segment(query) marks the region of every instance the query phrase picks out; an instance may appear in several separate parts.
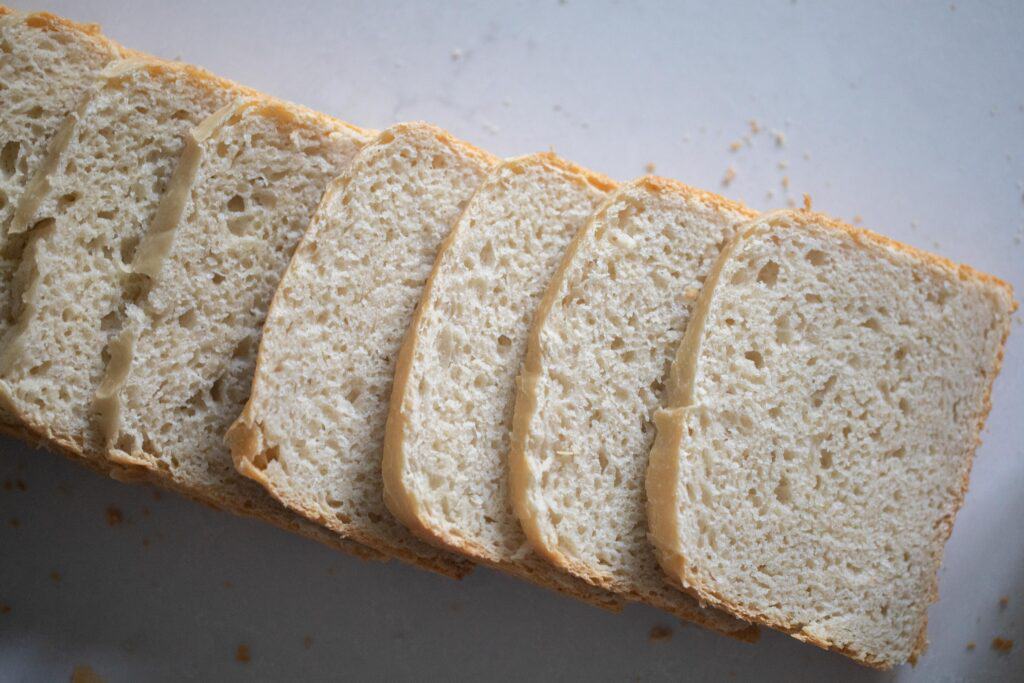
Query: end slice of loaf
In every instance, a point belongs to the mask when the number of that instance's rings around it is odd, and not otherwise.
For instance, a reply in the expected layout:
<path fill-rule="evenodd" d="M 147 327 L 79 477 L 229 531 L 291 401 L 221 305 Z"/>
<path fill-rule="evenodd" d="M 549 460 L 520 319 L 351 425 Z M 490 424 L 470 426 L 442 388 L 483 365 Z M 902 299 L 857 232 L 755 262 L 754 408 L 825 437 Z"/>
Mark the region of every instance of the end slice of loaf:
<path fill-rule="evenodd" d="M 385 507 L 380 469 L 387 408 L 399 347 L 441 243 L 496 159 L 427 124 L 411 123 L 389 128 L 359 153 L 346 173 L 330 186 L 276 293 L 263 334 L 251 397 L 229 436 L 237 470 L 259 482 L 285 505 L 337 532 L 392 555 L 442 573 L 460 576 L 472 566 L 465 560 L 420 541 L 394 519 Z"/>
<path fill-rule="evenodd" d="M 771 626 L 874 667 L 885 668 L 916 658 L 925 648 L 927 606 L 937 598 L 937 569 L 964 492 L 1015 305 L 1008 284 L 814 213 L 786 211 L 766 216 L 745 227 L 720 258 L 707 282 L 672 369 L 647 478 L 651 536 L 666 573 L 697 596 L 740 617 Z"/>
<path fill-rule="evenodd" d="M 24 233 L 10 233 L 10 223 L 17 205 L 30 180 L 44 161 L 48 147 L 97 75 L 110 62 L 127 54 L 120 46 L 102 36 L 97 26 L 77 24 L 46 13 L 22 13 L 3 8 L 0 18 L 0 187 L 0 340 L 6 334 L 20 306 L 12 297 L 13 279 L 25 245 Z M 21 435 L 22 431 L 15 417 L 8 411 L 0 408 L 0 431 Z"/>
<path fill-rule="evenodd" d="M 67 122 L 59 144 L 51 145 L 48 155 L 23 195 L 9 228 L 13 233 L 28 233 L 26 250 L 15 281 L 14 296 L 19 309 L 0 356 L 0 400 L 35 433 L 70 452 L 94 458 L 101 457 L 103 444 L 95 425 L 93 399 L 105 369 L 104 349 L 120 329 L 126 303 L 140 294 L 143 281 L 131 268 L 137 246 L 153 219 L 189 130 L 209 115 L 246 91 L 192 66 L 135 58 L 110 64 Z"/>
<path fill-rule="evenodd" d="M 654 432 L 652 421 L 666 375 L 702 282 L 737 224 L 755 215 L 742 206 L 671 181 L 647 177 L 625 185 L 613 193 L 575 240 L 545 294 L 530 334 L 515 412 L 510 463 L 510 485 L 514 509 L 533 547 L 554 564 L 602 588 L 657 606 L 685 619 L 743 639 L 756 638 L 757 629 L 716 610 L 702 608 L 695 599 L 666 581 L 647 538 L 644 477 Z"/>
<path fill-rule="evenodd" d="M 330 532 L 281 506 L 266 491 L 236 472 L 223 436 L 248 398 L 262 326 L 273 293 L 330 180 L 342 172 L 372 134 L 306 109 L 264 96 L 232 103 L 213 114 L 187 135 L 184 150 L 151 224 L 128 268 L 142 280 L 140 294 L 126 305 L 123 325 L 108 347 L 106 373 L 98 391 L 96 408 L 108 458 L 119 466 L 145 470 L 149 477 L 198 499 L 308 535 L 358 555 L 380 557 L 379 553 Z"/>
<path fill-rule="evenodd" d="M 505 161 L 488 176 L 443 244 L 399 354 L 386 430 L 383 469 L 385 502 L 398 519 L 424 539 L 522 577 L 609 609 L 620 607 L 618 598 L 550 565 L 532 552 L 514 515 L 508 493 L 507 459 L 516 381 L 530 324 L 544 289 L 573 238 L 615 183 L 546 153 Z"/>

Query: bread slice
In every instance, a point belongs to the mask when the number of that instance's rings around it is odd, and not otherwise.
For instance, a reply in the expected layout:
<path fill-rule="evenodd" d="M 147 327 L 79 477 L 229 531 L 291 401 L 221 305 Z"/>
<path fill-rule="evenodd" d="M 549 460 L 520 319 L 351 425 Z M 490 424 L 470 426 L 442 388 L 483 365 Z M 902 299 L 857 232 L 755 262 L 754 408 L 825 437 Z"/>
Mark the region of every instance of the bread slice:
<path fill-rule="evenodd" d="M 427 124 L 413 123 L 390 127 L 359 153 L 348 172 L 331 184 L 274 297 L 264 331 L 251 397 L 228 435 L 237 469 L 260 483 L 287 506 L 345 536 L 441 573 L 460 576 L 471 568 L 468 562 L 416 539 L 385 509 L 380 469 L 388 399 L 400 344 L 441 242 L 496 159 Z"/>
<path fill-rule="evenodd" d="M 546 153 L 505 161 L 487 177 L 442 246 L 399 355 L 386 430 L 383 464 L 384 499 L 393 514 L 420 537 L 484 563 L 604 607 L 620 609 L 620 601 L 612 594 L 557 569 L 531 551 L 512 510 L 507 488 L 507 457 L 516 379 L 524 350 L 528 328 L 543 291 L 573 236 L 581 229 L 615 183 Z"/>
<path fill-rule="evenodd" d="M 129 265 L 130 272 L 142 278 L 140 294 L 126 305 L 123 325 L 108 347 L 106 373 L 98 390 L 96 410 L 108 457 L 120 467 L 138 470 L 197 499 L 310 535 L 334 537 L 331 543 L 360 556 L 381 556 L 367 547 L 342 539 L 279 505 L 261 487 L 236 473 L 223 437 L 248 397 L 262 325 L 273 292 L 329 181 L 343 171 L 372 134 L 304 108 L 261 96 L 226 105 L 187 135 L 184 149 L 150 227 Z"/>
<path fill-rule="evenodd" d="M 704 601 L 874 667 L 885 668 L 916 658 L 926 647 L 926 607 L 937 598 L 937 569 L 964 492 L 1015 305 L 1010 287 L 999 280 L 809 211 L 783 211 L 754 220 L 726 249 L 708 279 L 672 368 L 647 479 L 651 536 L 666 573 Z"/>
<path fill-rule="evenodd" d="M 97 26 L 77 24 L 46 13 L 22 13 L 0 6 L 0 156 L 0 340 L 5 335 L 19 307 L 12 299 L 13 279 L 25 244 L 24 233 L 9 233 L 10 223 L 16 207 L 30 179 L 43 162 L 48 145 L 100 71 L 111 61 L 127 54 L 120 46 L 102 36 Z M 24 431 L 10 412 L 0 407 L 0 432 L 22 436 Z"/>
<path fill-rule="evenodd" d="M 645 177 L 617 189 L 576 238 L 546 291 L 531 330 L 515 409 L 510 465 L 510 487 L 514 509 L 532 546 L 552 563 L 602 588 L 657 606 L 683 618 L 744 639 L 756 638 L 756 628 L 715 610 L 702 608 L 695 599 L 668 583 L 647 540 L 644 482 L 648 454 L 654 437 L 652 421 L 667 370 L 686 325 L 700 285 L 737 224 L 755 215 L 745 207 L 665 179 Z"/>
<path fill-rule="evenodd" d="M 102 441 L 94 423 L 93 397 L 104 372 L 104 349 L 120 328 L 125 303 L 138 295 L 144 279 L 130 269 L 138 243 L 151 222 L 182 148 L 186 132 L 213 112 L 247 91 L 193 67 L 133 57 L 110 65 L 65 124 L 59 143 L 53 146 L 22 197 L 9 228 L 12 233 L 32 232 L 15 281 L 14 296 L 20 307 L 0 353 L 0 403 L 16 414 L 31 431 L 70 452 L 95 458 L 102 454 Z"/>

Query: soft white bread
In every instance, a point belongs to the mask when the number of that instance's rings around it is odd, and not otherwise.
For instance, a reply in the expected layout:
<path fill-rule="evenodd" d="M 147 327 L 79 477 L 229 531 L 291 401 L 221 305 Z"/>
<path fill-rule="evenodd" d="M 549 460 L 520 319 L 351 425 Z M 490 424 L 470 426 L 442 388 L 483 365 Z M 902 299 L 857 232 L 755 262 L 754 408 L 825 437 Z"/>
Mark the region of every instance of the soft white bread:
<path fill-rule="evenodd" d="M 707 281 L 671 371 L 647 478 L 651 537 L 666 573 L 701 599 L 748 620 L 763 623 L 880 669 L 914 659 L 926 646 L 926 607 L 937 598 L 937 574 L 943 549 L 962 499 L 1015 305 L 1010 287 L 994 278 L 808 211 L 783 211 L 754 220 L 726 249 Z"/>
<path fill-rule="evenodd" d="M 20 305 L 12 299 L 12 283 L 26 240 L 25 233 L 9 233 L 11 218 L 30 180 L 45 158 L 47 147 L 100 71 L 111 61 L 126 54 L 121 47 L 101 35 L 97 26 L 77 24 L 46 13 L 25 14 L 0 6 L 0 153 L 0 340 L 5 335 Z M 13 415 L 0 407 L 0 431 L 21 435 L 22 431 Z"/>
<path fill-rule="evenodd" d="M 387 407 L 399 347 L 441 242 L 496 159 L 428 124 L 412 123 L 390 127 L 358 154 L 347 172 L 331 184 L 274 297 L 264 330 L 251 397 L 228 435 L 237 469 L 260 483 L 285 505 L 345 536 L 440 573 L 460 576 L 472 567 L 465 560 L 420 541 L 393 518 L 384 505 L 381 463 Z"/>
<path fill-rule="evenodd" d="M 191 496 L 241 514 L 251 515 L 303 533 L 333 537 L 333 544 L 361 556 L 380 556 L 369 548 L 337 536 L 279 505 L 263 488 L 236 473 L 223 435 L 248 398 L 262 325 L 273 293 L 330 180 L 342 172 L 372 134 L 304 108 L 266 97 L 256 97 L 224 106 L 187 135 L 180 159 L 151 224 L 128 268 L 142 278 L 140 294 L 127 305 L 123 324 L 108 348 L 106 374 L 97 394 L 98 425 L 110 458 L 117 466 L 138 470 Z"/>
<path fill-rule="evenodd" d="M 0 357 L 0 401 L 36 434 L 71 452 L 96 458 L 101 452 L 102 442 L 94 426 L 93 397 L 103 375 L 107 344 L 120 328 L 125 303 L 140 294 L 143 278 L 130 269 L 137 246 L 152 221 L 189 129 L 242 93 L 240 88 L 193 67 L 138 58 L 113 63 L 105 70 L 67 122 L 21 199 L 10 225 L 11 233 L 31 232 L 15 281 L 14 298 L 20 305 Z"/>
<path fill-rule="evenodd" d="M 684 330 L 699 287 L 737 224 L 754 216 L 747 208 L 671 181 L 647 177 L 625 185 L 613 193 L 571 245 L 568 254 L 547 289 L 530 332 L 515 413 L 510 462 L 510 489 L 516 513 L 533 547 L 553 563 L 598 586 L 656 606 L 713 629 L 751 640 L 757 629 L 716 610 L 702 608 L 695 599 L 668 583 L 646 538 L 644 476 L 654 432 L 652 421 L 668 368 Z"/>
<path fill-rule="evenodd" d="M 497 167 L 481 186 L 443 244 L 399 354 L 386 429 L 383 465 L 384 499 L 392 513 L 421 538 L 490 565 L 604 607 L 619 608 L 618 598 L 552 566 L 531 551 L 512 510 L 507 487 L 507 458 L 515 392 L 515 378 L 522 361 L 528 329 L 543 290 L 571 241 L 615 183 L 547 153 L 507 160 Z"/>

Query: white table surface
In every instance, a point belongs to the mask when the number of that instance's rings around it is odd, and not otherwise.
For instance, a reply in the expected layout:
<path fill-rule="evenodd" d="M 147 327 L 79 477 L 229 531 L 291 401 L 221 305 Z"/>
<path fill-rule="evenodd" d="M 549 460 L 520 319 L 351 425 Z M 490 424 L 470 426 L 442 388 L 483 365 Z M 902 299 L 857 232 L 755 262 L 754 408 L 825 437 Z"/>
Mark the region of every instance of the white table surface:
<path fill-rule="evenodd" d="M 1024 292 L 1024 3 L 821 2 L 778 0 L 763 3 L 491 2 L 446 6 L 436 2 L 364 3 L 57 0 L 36 8 L 103 25 L 107 33 L 131 47 L 200 64 L 224 76 L 373 128 L 408 119 L 427 119 L 503 156 L 549 149 L 622 180 L 655 163 L 658 173 L 730 195 L 764 210 L 810 193 L 815 207 L 1000 276 Z M 50 454 L 0 439 L 0 680 L 66 680 L 75 666 L 86 665 L 110 681 L 474 678 L 758 680 L 1023 680 L 1024 672 L 1024 334 L 1018 313 L 964 508 L 958 518 L 941 575 L 941 600 L 930 609 L 930 650 L 918 665 L 880 674 L 770 631 L 755 646 L 731 642 L 636 605 L 615 616 L 483 569 L 459 583 L 403 566 L 361 562 L 253 521 L 231 517 L 146 487 L 118 484 Z M 996 635 L 1017 641 L 1009 655 L 998 655 L 989 645 Z M 673 628 L 669 642 L 651 642 L 647 635 L 655 624 Z M 123 512 L 123 524 L 107 525 L 110 506 Z M 235 661 L 238 645 L 249 646 L 251 662 Z M 726 188 L 720 182 L 731 165 L 736 179 Z M 745 142 L 753 118 L 764 129 Z"/>

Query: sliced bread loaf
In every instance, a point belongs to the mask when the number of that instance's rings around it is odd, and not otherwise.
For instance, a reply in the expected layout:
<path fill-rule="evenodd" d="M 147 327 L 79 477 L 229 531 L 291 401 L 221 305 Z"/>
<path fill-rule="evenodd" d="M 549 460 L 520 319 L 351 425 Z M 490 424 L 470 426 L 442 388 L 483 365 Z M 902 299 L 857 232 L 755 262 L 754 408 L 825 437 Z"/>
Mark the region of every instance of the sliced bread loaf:
<path fill-rule="evenodd" d="M 108 347 L 106 374 L 96 396 L 99 427 L 111 460 L 119 466 L 147 471 L 150 477 L 218 507 L 268 520 L 285 528 L 334 538 L 333 544 L 360 555 L 380 555 L 365 546 L 344 539 L 280 506 L 267 492 L 235 471 L 223 435 L 248 398 L 262 324 L 273 293 L 329 181 L 343 171 L 371 134 L 309 110 L 264 96 L 226 105 L 187 135 L 183 152 L 150 226 L 128 267 L 130 272 L 142 278 L 140 294 L 127 304 L 122 326 Z"/>
<path fill-rule="evenodd" d="M 126 53 L 121 47 L 101 35 L 97 26 L 77 24 L 46 13 L 27 14 L 0 7 L 0 340 L 7 331 L 20 305 L 12 299 L 12 283 L 25 243 L 25 233 L 9 233 L 11 218 L 26 186 L 45 158 L 47 147 L 100 71 L 111 61 Z M 0 407 L 0 431 L 22 434 L 18 422 L 10 412 Z"/>
<path fill-rule="evenodd" d="M 547 153 L 505 161 L 488 176 L 443 244 L 399 354 L 386 429 L 383 468 L 385 502 L 398 519 L 424 539 L 496 567 L 602 606 L 614 608 L 620 604 L 614 595 L 559 570 L 532 553 L 512 510 L 507 488 L 507 457 L 517 376 L 529 326 L 542 293 L 574 234 L 583 226 L 614 184 L 608 179 L 586 171 Z"/>
<path fill-rule="evenodd" d="M 190 128 L 245 91 L 194 67 L 139 58 L 116 62 L 107 68 L 65 124 L 58 143 L 51 146 L 19 204 L 9 228 L 14 234 L 32 231 L 12 291 L 19 308 L 0 355 L 0 401 L 32 431 L 71 452 L 97 457 L 103 443 L 94 425 L 93 397 L 105 369 L 104 350 L 121 325 L 125 302 L 138 295 L 144 278 L 130 269 L 138 243 L 151 222 Z"/>
<path fill-rule="evenodd" d="M 647 539 L 644 476 L 654 432 L 652 421 L 668 369 L 703 280 L 738 223 L 755 215 L 744 207 L 668 180 L 646 177 L 625 185 L 613 193 L 575 240 L 546 291 L 530 333 L 515 413 L 510 462 L 510 489 L 516 514 L 535 549 L 556 565 L 602 588 L 648 603 L 705 626 L 746 639 L 756 637 L 756 629 L 717 610 L 702 608 L 694 598 L 666 582 Z"/>
<path fill-rule="evenodd" d="M 399 347 L 440 244 L 496 160 L 428 124 L 412 123 L 389 128 L 358 154 L 348 171 L 331 184 L 275 295 L 264 330 L 251 397 L 229 436 L 237 469 L 262 484 L 285 505 L 346 536 L 443 574 L 462 575 L 471 566 L 465 561 L 416 539 L 385 509 L 380 468 L 387 407 Z"/>
<path fill-rule="evenodd" d="M 1015 304 L 1009 286 L 991 277 L 810 212 L 790 211 L 767 215 L 745 227 L 720 258 L 707 281 L 671 371 L 647 478 L 650 532 L 662 566 L 672 579 L 715 606 L 882 669 L 915 658 L 926 647 L 926 607 L 937 598 L 937 572 L 945 543 L 962 500 Z"/>

